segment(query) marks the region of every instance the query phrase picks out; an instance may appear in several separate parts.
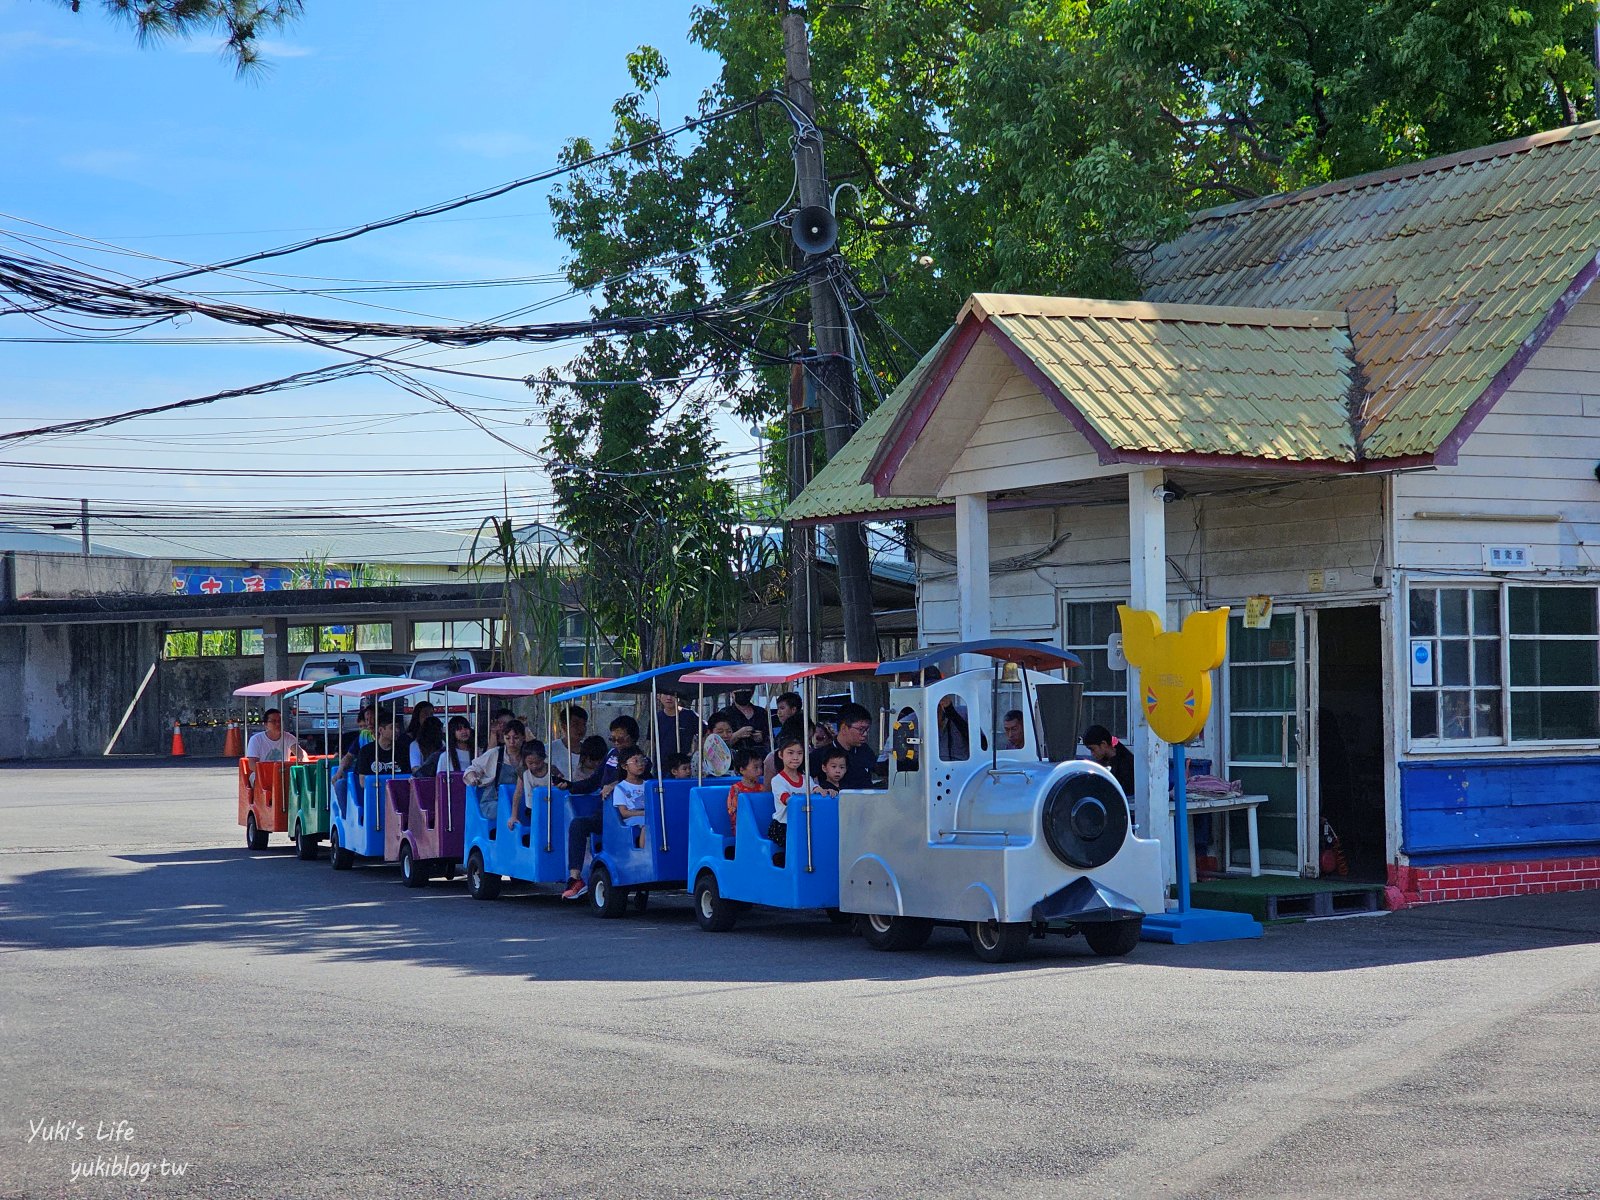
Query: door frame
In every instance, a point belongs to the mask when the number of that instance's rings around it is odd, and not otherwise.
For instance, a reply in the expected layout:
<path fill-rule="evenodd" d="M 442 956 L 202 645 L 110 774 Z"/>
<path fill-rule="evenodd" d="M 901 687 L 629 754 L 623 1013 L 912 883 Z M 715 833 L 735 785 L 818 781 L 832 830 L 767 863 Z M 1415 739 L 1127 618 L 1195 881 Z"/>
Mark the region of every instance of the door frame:
<path fill-rule="evenodd" d="M 1305 876 L 1306 862 L 1317 854 L 1317 837 L 1311 833 L 1308 821 L 1307 762 L 1306 718 L 1309 651 L 1308 607 L 1299 601 L 1282 606 L 1274 605 L 1272 616 L 1292 615 L 1295 640 L 1295 653 L 1292 676 L 1295 696 L 1287 713 L 1295 718 L 1295 732 L 1292 740 L 1296 758 L 1293 765 L 1296 794 L 1295 810 L 1298 829 L 1295 849 L 1296 865 L 1294 869 L 1262 867 L 1262 875 Z M 1237 767 L 1270 767 L 1274 764 L 1250 763 L 1235 763 L 1232 758 L 1231 719 L 1233 715 L 1231 700 L 1231 635 L 1229 641 L 1230 655 L 1224 660 L 1223 697 L 1219 735 L 1222 752 L 1219 757 L 1225 777 Z M 1285 753 L 1288 748 L 1287 738 L 1284 743 Z M 1286 769 L 1290 764 L 1278 764 Z"/>
<path fill-rule="evenodd" d="M 1305 832 L 1315 831 L 1315 835 L 1303 839 L 1308 843 L 1302 866 L 1303 876 L 1314 879 L 1320 875 L 1320 831 L 1321 815 L 1320 770 L 1311 769 L 1314 762 L 1320 767 L 1320 745 L 1317 741 L 1318 725 L 1314 718 L 1320 708 L 1320 625 L 1316 616 L 1321 609 L 1372 607 L 1377 609 L 1379 632 L 1379 684 L 1381 691 L 1384 806 L 1385 862 L 1394 863 L 1399 847 L 1399 820 L 1395 774 L 1396 755 L 1394 626 L 1393 609 L 1388 594 L 1331 601 L 1302 609 L 1309 615 L 1305 677 L 1306 706 L 1301 718 L 1305 732 L 1303 759 Z"/>

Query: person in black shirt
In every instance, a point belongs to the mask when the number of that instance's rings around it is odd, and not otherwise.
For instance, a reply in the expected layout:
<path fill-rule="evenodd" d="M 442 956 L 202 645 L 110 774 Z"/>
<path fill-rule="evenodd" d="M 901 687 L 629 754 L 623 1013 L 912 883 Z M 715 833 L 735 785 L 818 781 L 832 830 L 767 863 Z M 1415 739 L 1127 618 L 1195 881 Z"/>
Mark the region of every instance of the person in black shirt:
<path fill-rule="evenodd" d="M 671 754 L 693 754 L 699 746 L 702 729 L 698 715 L 691 710 L 683 707 L 681 694 L 673 691 L 661 691 L 657 697 L 659 708 L 656 714 L 656 733 L 655 752 L 657 758 L 662 759 Z"/>
<path fill-rule="evenodd" d="M 1107 768 L 1122 788 L 1128 799 L 1132 800 L 1135 794 L 1136 766 L 1134 757 L 1127 747 L 1115 738 L 1105 726 L 1093 725 L 1085 729 L 1081 740 L 1095 762 Z"/>
<path fill-rule="evenodd" d="M 375 775 L 408 774 L 408 749 L 399 745 L 395 736 L 395 720 L 392 714 L 382 714 L 377 718 L 374 736 L 374 740 L 363 745 L 358 752 L 354 769 L 358 778 Z"/>
<path fill-rule="evenodd" d="M 874 786 L 874 779 L 882 774 L 878 756 L 867 741 L 872 723 L 871 713 L 859 704 L 847 703 L 839 711 L 838 730 L 834 744 L 845 752 L 847 765 L 840 787 L 848 789 L 862 789 Z M 813 750 L 810 760 L 810 769 L 813 776 L 820 776 L 828 747 Z"/>

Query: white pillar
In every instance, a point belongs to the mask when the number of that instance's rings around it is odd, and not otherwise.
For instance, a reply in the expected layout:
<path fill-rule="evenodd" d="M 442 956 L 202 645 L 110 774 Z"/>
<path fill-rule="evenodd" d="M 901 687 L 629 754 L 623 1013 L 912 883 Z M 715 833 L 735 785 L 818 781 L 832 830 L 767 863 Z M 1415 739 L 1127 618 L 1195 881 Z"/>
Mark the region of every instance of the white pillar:
<path fill-rule="evenodd" d="M 1164 473 L 1160 468 L 1136 471 L 1129 476 L 1130 607 L 1156 613 L 1164 630 L 1167 622 L 1166 561 L 1166 506 L 1159 493 L 1164 484 Z M 1130 736 L 1136 761 L 1137 779 L 1135 806 L 1142 835 L 1161 841 L 1168 882 L 1174 881 L 1172 824 L 1168 804 L 1168 748 L 1150 730 L 1141 694 L 1132 689 L 1134 673 L 1130 667 Z"/>
<path fill-rule="evenodd" d="M 991 637 L 990 611 L 991 607 L 989 566 L 990 562 L 987 492 L 973 495 L 956 495 L 955 502 L 956 564 L 959 605 L 959 637 L 963 642 Z"/>

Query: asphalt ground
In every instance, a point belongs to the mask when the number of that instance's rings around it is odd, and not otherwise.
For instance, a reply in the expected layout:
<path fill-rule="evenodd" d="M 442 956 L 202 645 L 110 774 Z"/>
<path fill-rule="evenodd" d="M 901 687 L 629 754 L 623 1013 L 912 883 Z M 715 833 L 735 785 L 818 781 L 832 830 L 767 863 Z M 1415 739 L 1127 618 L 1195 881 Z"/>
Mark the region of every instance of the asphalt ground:
<path fill-rule="evenodd" d="M 552 895 L 519 890 L 492 904 L 470 901 L 459 881 L 408 892 L 390 867 L 334 871 L 296 860 L 279 837 L 265 854 L 243 850 L 228 767 L 0 770 L 0 1196 L 305 1197 L 840 1197 L 1578 1197 L 1600 1192 L 1600 892 L 1442 905 L 1387 916 L 1274 927 L 1259 941 L 1182 948 L 1142 944 L 1128 960 L 1096 960 L 1079 941 L 1050 940 L 1019 965 L 983 966 L 956 931 L 938 931 L 925 951 L 883 955 L 817 916 L 753 915 L 730 935 L 701 933 L 686 897 L 657 898 L 647 914 L 605 923 Z"/>

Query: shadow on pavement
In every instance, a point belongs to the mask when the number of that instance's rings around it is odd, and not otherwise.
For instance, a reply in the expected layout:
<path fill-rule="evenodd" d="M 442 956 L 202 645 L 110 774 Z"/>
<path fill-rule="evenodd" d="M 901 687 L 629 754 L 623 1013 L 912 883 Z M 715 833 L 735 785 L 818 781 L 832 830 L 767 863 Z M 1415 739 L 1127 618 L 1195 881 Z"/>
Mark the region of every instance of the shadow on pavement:
<path fill-rule="evenodd" d="M 30 949 L 134 949 L 191 945 L 235 946 L 270 954 L 324 956 L 336 961 L 401 963 L 441 967 L 462 973 L 520 977 L 533 980 L 692 981 L 752 984 L 850 979 L 911 980 L 1047 969 L 1115 970 L 1137 965 L 1248 972 L 1335 972 L 1600 941 L 1600 891 L 1432 906 L 1389 916 L 1271 927 L 1262 940 L 1181 947 L 1141 944 L 1128 960 L 1097 960 L 1079 938 L 1036 941 L 1030 959 L 1004 967 L 976 962 L 960 930 L 939 930 L 924 950 L 889 955 L 871 950 L 844 926 L 832 926 L 821 914 L 751 913 L 732 934 L 711 935 L 697 929 L 688 896 L 657 893 L 647 913 L 601 922 L 584 903 L 563 903 L 552 889 L 508 891 L 495 903 L 470 900 L 460 879 L 414 891 L 403 888 L 393 867 L 369 866 L 335 874 L 326 862 L 302 863 L 285 849 L 258 853 L 222 848 L 114 856 L 138 870 L 53 869 L 33 872 L 0 883 L 0 943 Z"/>

